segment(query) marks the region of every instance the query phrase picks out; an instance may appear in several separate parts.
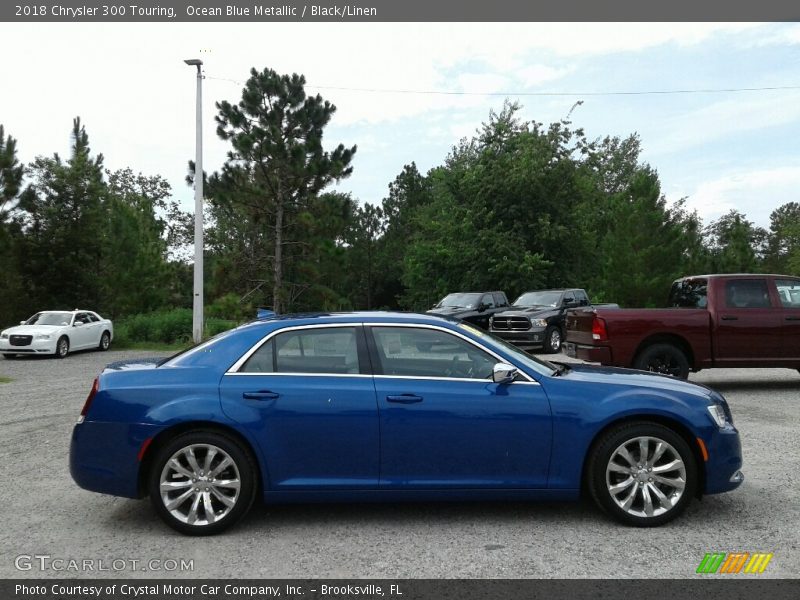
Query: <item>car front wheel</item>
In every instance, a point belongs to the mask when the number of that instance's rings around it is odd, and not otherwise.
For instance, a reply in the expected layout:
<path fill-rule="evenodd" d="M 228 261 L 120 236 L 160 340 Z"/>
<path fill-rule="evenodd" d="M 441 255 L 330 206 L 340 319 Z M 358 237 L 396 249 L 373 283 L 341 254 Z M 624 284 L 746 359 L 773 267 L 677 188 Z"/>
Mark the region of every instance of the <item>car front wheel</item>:
<path fill-rule="evenodd" d="M 557 327 L 551 327 L 546 330 L 544 344 L 544 348 L 547 353 L 556 353 L 560 352 L 562 344 L 562 337 L 560 329 Z"/>
<path fill-rule="evenodd" d="M 62 359 L 68 355 L 70 346 L 68 338 L 65 336 L 59 339 L 57 343 L 55 354 L 56 357 Z"/>
<path fill-rule="evenodd" d="M 150 475 L 149 488 L 150 497 L 160 517 L 171 527 L 182 533 L 190 535 L 210 535 L 218 533 L 232 526 L 247 513 L 255 497 L 257 476 L 255 464 L 249 453 L 233 438 L 214 432 L 197 431 L 179 435 L 160 449 L 153 463 Z"/>
<path fill-rule="evenodd" d="M 587 486 L 593 498 L 600 507 L 620 522 L 639 527 L 657 526 L 672 520 L 683 512 L 696 494 L 697 478 L 697 465 L 694 455 L 685 440 L 674 431 L 660 424 L 644 422 L 623 425 L 606 432 L 594 447 L 587 466 Z"/>

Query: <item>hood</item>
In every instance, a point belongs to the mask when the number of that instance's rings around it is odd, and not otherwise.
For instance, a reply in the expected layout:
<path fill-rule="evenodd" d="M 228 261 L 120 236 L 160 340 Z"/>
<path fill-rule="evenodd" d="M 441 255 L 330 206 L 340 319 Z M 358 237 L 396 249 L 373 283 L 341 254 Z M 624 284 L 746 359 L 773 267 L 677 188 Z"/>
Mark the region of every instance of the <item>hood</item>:
<path fill-rule="evenodd" d="M 19 325 L 2 331 L 2 333 L 10 335 L 35 335 L 50 334 L 67 326 L 61 325 Z"/>
<path fill-rule="evenodd" d="M 543 315 L 558 313 L 558 309 L 551 307 L 531 307 L 527 308 L 523 307 L 512 307 L 511 309 L 500 312 L 495 316 L 523 316 L 531 318 L 536 318 Z"/>
<path fill-rule="evenodd" d="M 475 309 L 460 307 L 438 307 L 440 308 L 435 308 L 425 311 L 430 314 L 445 315 L 451 315 L 469 312 L 473 312 Z"/>
<path fill-rule="evenodd" d="M 588 365 L 573 363 L 556 363 L 566 365 L 570 369 L 561 376 L 570 380 L 602 385 L 616 385 L 639 386 L 648 388 L 680 393 L 706 398 L 712 395 L 713 391 L 708 387 L 668 376 L 638 370 Z"/>

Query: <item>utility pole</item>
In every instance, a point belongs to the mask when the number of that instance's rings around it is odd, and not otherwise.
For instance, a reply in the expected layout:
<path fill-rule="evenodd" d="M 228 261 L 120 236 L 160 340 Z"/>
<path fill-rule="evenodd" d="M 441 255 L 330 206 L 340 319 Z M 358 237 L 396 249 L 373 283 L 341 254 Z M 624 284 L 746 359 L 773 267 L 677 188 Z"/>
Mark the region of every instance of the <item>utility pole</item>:
<path fill-rule="evenodd" d="M 190 59 L 183 61 L 188 65 L 197 67 L 196 118 L 196 150 L 194 183 L 195 191 L 195 221 L 194 244 L 194 267 L 192 335 L 194 343 L 201 343 L 203 335 L 204 296 L 203 285 L 203 251 L 204 247 L 203 232 L 203 177 L 202 154 L 202 61 L 198 59 Z"/>

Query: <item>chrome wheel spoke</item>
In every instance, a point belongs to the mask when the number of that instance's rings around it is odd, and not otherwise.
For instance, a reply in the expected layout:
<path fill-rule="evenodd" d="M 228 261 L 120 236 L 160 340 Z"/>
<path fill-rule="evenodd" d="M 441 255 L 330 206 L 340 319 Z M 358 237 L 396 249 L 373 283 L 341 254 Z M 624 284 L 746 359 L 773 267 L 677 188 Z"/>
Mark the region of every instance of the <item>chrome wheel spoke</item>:
<path fill-rule="evenodd" d="M 194 489 L 189 489 L 183 493 L 173 499 L 169 500 L 165 505 L 168 510 L 174 510 L 182 504 L 194 493 Z"/>
<path fill-rule="evenodd" d="M 616 451 L 616 454 L 624 459 L 632 467 L 636 466 L 636 463 L 628 451 L 623 445 Z M 613 456 L 612 459 L 613 461 Z"/>
<path fill-rule="evenodd" d="M 215 514 L 212 505 L 210 492 L 202 492 L 203 505 L 207 523 L 215 523 Z"/>
<path fill-rule="evenodd" d="M 639 464 L 643 465 L 647 463 L 649 452 L 649 443 L 647 438 L 639 438 Z"/>
<path fill-rule="evenodd" d="M 677 458 L 663 465 L 654 466 L 652 469 L 654 473 L 666 473 L 677 470 L 683 468 L 683 463 L 681 459 Z"/>
<path fill-rule="evenodd" d="M 190 467 L 194 472 L 195 476 L 198 476 L 202 470 L 199 465 L 196 458 L 193 447 L 189 447 L 185 453 L 186 458 L 188 463 Z"/>
<path fill-rule="evenodd" d="M 684 479 L 679 477 L 673 478 L 664 477 L 660 475 L 654 475 L 652 478 L 654 482 L 660 483 L 673 488 L 677 490 L 683 490 L 685 487 L 685 483 Z"/>
<path fill-rule="evenodd" d="M 659 441 L 656 445 L 656 447 L 651 458 L 648 462 L 648 466 L 652 466 L 659 460 L 666 450 L 666 446 L 663 442 Z"/>
<path fill-rule="evenodd" d="M 621 505 L 624 510 L 629 510 L 634 501 L 638 491 L 638 486 L 633 486 L 630 492 Z"/>
<path fill-rule="evenodd" d="M 208 476 L 212 478 L 216 477 L 217 475 L 233 464 L 232 460 L 226 456 L 217 466 L 208 473 Z"/>
<path fill-rule="evenodd" d="M 195 493 L 195 495 L 190 509 L 188 513 L 186 522 L 189 524 L 194 524 L 197 520 L 199 504 L 201 499 L 200 493 Z"/>
<path fill-rule="evenodd" d="M 608 466 L 608 470 L 617 473 L 625 474 L 626 475 L 630 475 L 631 471 L 631 467 L 625 467 L 611 461 Z"/>
<path fill-rule="evenodd" d="M 204 462 L 204 470 L 206 474 L 210 473 L 211 467 L 212 462 L 218 451 L 214 448 L 210 448 L 207 453 Z"/>
<path fill-rule="evenodd" d="M 240 487 L 240 483 L 238 479 L 234 479 L 230 480 L 215 480 L 212 484 L 216 487 L 222 488 L 233 489 L 238 490 Z"/>
<path fill-rule="evenodd" d="M 662 508 L 668 509 L 672 507 L 672 503 L 669 497 L 664 494 L 657 486 L 651 483 L 649 483 L 644 487 L 655 496 L 659 503 Z"/>
<path fill-rule="evenodd" d="M 169 481 L 161 482 L 160 487 L 161 491 L 164 492 L 174 491 L 193 486 L 192 481 L 182 480 L 180 481 Z"/>
<path fill-rule="evenodd" d="M 641 486 L 641 492 L 643 498 L 644 510 L 646 516 L 651 517 L 654 515 L 654 510 L 651 496 L 650 495 L 649 486 Z"/>
<path fill-rule="evenodd" d="M 233 499 L 221 493 L 216 487 L 212 487 L 211 492 L 217 499 L 228 507 L 233 507 L 235 503 Z"/>
<path fill-rule="evenodd" d="M 177 473 L 191 479 L 195 476 L 193 473 L 185 468 L 178 462 L 177 458 L 173 457 L 167 465 Z"/>

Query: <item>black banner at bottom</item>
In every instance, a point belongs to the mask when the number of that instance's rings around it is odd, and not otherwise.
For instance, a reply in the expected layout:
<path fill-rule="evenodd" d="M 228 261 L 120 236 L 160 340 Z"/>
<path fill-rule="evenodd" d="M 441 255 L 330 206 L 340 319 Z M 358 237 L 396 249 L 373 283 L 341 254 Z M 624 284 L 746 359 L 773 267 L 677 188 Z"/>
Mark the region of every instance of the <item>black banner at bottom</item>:
<path fill-rule="evenodd" d="M 765 596 L 773 600 L 793 600 L 800 597 L 800 580 L 792 580 L 707 576 L 702 578 L 686 580 L 436 580 L 299 579 L 206 580 L 194 579 L 152 580 L 120 579 L 0 580 L 0 598 L 7 600 L 231 600 L 342 600 L 348 599 L 367 600 L 495 600 L 524 598 L 528 600 L 569 600 L 661 597 L 676 598 L 742 600 Z"/>

